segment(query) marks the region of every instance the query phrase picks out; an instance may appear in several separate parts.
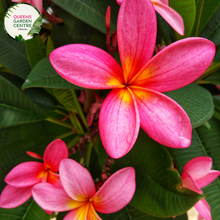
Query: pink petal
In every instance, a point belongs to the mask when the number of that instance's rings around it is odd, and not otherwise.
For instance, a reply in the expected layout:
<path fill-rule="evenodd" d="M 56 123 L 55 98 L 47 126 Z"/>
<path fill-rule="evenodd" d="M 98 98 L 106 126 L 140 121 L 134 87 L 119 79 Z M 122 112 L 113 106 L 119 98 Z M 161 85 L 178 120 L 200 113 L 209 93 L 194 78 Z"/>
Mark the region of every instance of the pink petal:
<path fill-rule="evenodd" d="M 106 98 L 101 109 L 100 113 L 99 122 L 99 126 L 100 136 L 104 147 L 109 155 L 114 158 L 119 158 L 125 155 L 133 146 L 137 138 L 140 126 L 140 122 L 139 115 L 136 102 L 133 95 L 130 90 L 124 89 L 115 89 L 110 92 Z"/>
<path fill-rule="evenodd" d="M 14 208 L 19 206 L 25 202 L 30 198 L 32 194 L 31 192 L 32 186 L 23 188 L 19 188 L 8 185 L 3 189 L 3 190 L 1 194 L 0 201 L 0 207 L 3 208 Z"/>
<path fill-rule="evenodd" d="M 5 182 L 9 184 L 10 185 L 17 187 L 26 187 L 31 186 L 37 183 L 39 183 L 45 174 L 44 164 L 37 162 L 25 162 L 18 165 L 11 170 L 5 178 Z"/>
<path fill-rule="evenodd" d="M 117 4 L 120 5 L 122 4 L 123 0 L 116 0 Z"/>
<path fill-rule="evenodd" d="M 65 79 L 70 82 L 76 85 L 87 88 L 102 89 L 120 88 L 123 83 L 123 77 L 122 70 L 120 66 L 113 57 L 106 52 L 100 49 L 93 46 L 80 44 L 71 44 L 55 49 L 50 55 L 50 61 L 55 70 Z"/>
<path fill-rule="evenodd" d="M 156 16 L 155 11 L 151 2 L 144 0 L 124 0 L 121 5 L 118 16 L 117 28 L 118 44 L 123 71 L 126 85 L 130 80 L 147 62 L 152 57 L 154 49 L 156 38 Z"/>
<path fill-rule="evenodd" d="M 161 1 L 156 0 L 152 0 L 152 2 L 156 11 L 168 22 L 173 29 L 181 35 L 184 35 L 184 23 L 182 17 L 174 10 L 166 4 L 165 4 Z"/>
<path fill-rule="evenodd" d="M 216 170 L 211 170 L 207 175 L 202 178 L 195 181 L 199 187 L 200 188 L 202 188 L 206 186 L 215 180 L 220 174 L 220 172 Z"/>
<path fill-rule="evenodd" d="M 150 137 L 159 143 L 166 146 L 174 148 L 183 148 L 188 147 L 191 143 L 191 134 L 192 130 L 190 121 L 187 115 L 180 105 L 179 105 L 174 101 L 168 97 L 158 92 L 141 88 L 132 88 L 139 108 L 140 118 L 140 122 L 141 126 Z"/>
<path fill-rule="evenodd" d="M 170 45 L 165 48 L 159 53 L 154 56 L 143 68 L 140 72 L 140 74 L 133 79 L 132 85 L 137 86 L 145 87 L 154 90 L 162 92 L 171 91 L 183 87 L 187 85 L 195 80 L 204 73 L 211 63 L 215 54 L 215 45 L 211 41 L 201 38 L 188 38 L 176 42 Z"/>
<path fill-rule="evenodd" d="M 43 11 L 43 4 L 42 0 L 31 0 L 31 3 L 29 4 L 31 4 L 37 8 L 41 15 L 42 15 Z"/>
<path fill-rule="evenodd" d="M 93 201 L 94 208 L 99 212 L 104 213 L 112 213 L 117 211 L 121 209 L 127 205 L 131 200 L 134 194 L 136 186 L 135 179 L 135 172 L 134 168 L 130 167 L 128 167 L 120 170 L 115 173 L 109 178 L 107 180 L 96 193 L 92 198 L 91 201 Z"/>
<path fill-rule="evenodd" d="M 209 205 L 205 199 L 202 199 L 198 201 L 194 206 L 199 213 L 203 218 L 203 219 L 208 220 L 212 220 L 211 214 L 211 210 Z"/>
<path fill-rule="evenodd" d="M 66 145 L 62 140 L 58 139 L 49 144 L 46 149 L 44 153 L 44 165 L 46 170 L 49 169 L 53 171 L 54 172 L 58 172 L 59 170 L 59 165 L 62 159 L 67 158 L 68 158 L 68 149 Z"/>
<path fill-rule="evenodd" d="M 181 176 L 182 182 L 182 186 L 200 194 L 203 193 L 201 189 L 199 189 L 198 185 L 196 183 L 193 179 L 188 173 L 184 172 L 183 172 Z"/>
<path fill-rule="evenodd" d="M 70 197 L 75 200 L 80 201 L 88 201 L 88 197 L 92 197 L 96 191 L 95 186 L 95 185 L 91 176 L 87 169 L 86 169 L 81 165 L 75 161 L 71 159 L 65 159 L 61 161 L 60 168 L 60 175 L 61 181 L 65 190 Z"/>
<path fill-rule="evenodd" d="M 44 158 L 40 155 L 36 153 L 30 151 L 26 151 L 27 155 L 28 155 L 34 158 L 38 159 L 42 159 Z"/>
<path fill-rule="evenodd" d="M 53 185 L 58 186 L 62 186 L 62 185 L 59 174 L 49 171 L 48 173 L 47 182 Z"/>
<path fill-rule="evenodd" d="M 58 187 L 51 185 L 53 184 L 45 183 L 41 183 L 36 185 L 32 188 L 33 199 L 38 203 L 39 207 L 40 205 L 43 209 L 47 210 L 60 212 L 61 211 L 67 211 L 78 207 L 84 204 L 86 202 L 82 202 L 76 201 L 69 197 L 62 187 Z"/>
<path fill-rule="evenodd" d="M 154 5 L 153 1 L 154 2 L 160 2 L 164 4 L 169 6 L 169 4 L 168 0 L 151 0 Z"/>
<path fill-rule="evenodd" d="M 202 157 L 197 157 L 191 160 L 184 166 L 183 171 L 183 172 L 187 172 L 193 179 L 194 180 L 196 181 L 204 177 L 208 174 L 211 169 L 212 165 L 212 158 L 204 156 L 200 156 Z"/>

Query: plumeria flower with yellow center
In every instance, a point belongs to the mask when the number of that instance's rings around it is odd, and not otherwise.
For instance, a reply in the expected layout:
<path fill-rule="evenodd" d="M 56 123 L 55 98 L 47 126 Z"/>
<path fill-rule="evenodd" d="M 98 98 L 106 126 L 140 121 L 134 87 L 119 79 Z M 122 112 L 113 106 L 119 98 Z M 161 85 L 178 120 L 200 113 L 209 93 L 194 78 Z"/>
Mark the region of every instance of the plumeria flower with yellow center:
<path fill-rule="evenodd" d="M 103 213 L 113 213 L 123 208 L 129 203 L 133 196 L 136 188 L 135 177 L 135 170 L 131 167 L 124 168 L 116 172 L 110 177 L 106 181 L 96 192 L 95 185 L 89 171 L 72 159 L 63 159 L 61 162 L 59 172 L 63 188 L 56 187 L 48 183 L 37 184 L 32 190 L 34 199 L 42 208 L 58 212 L 71 210 L 64 218 L 64 220 L 101 220 L 96 211 Z"/>
<path fill-rule="evenodd" d="M 33 186 L 42 182 L 48 182 L 52 184 L 57 186 L 61 186 L 59 174 L 55 173 L 59 171 L 59 165 L 62 159 L 68 158 L 68 150 L 66 145 L 63 141 L 58 139 L 49 144 L 46 149 L 43 157 L 37 154 L 32 152 L 28 152 L 29 155 L 35 158 L 44 160 L 44 163 L 36 162 L 33 161 L 29 162 L 25 162 L 18 165 L 11 170 L 5 178 L 5 182 L 8 184 L 2 192 L 0 199 L 0 208 L 14 208 L 24 203 L 31 197 L 32 193 L 31 191 Z"/>
<path fill-rule="evenodd" d="M 169 8 L 169 4 L 168 0 L 151 0 L 152 3 L 155 9 L 167 22 L 175 31 L 181 35 L 184 35 L 184 23 L 182 17 L 174 10 L 170 7 Z M 120 6 L 123 1 L 124 0 L 122 0 L 116 0 L 116 1 Z"/>
<path fill-rule="evenodd" d="M 83 44 L 71 44 L 55 49 L 50 55 L 50 61 L 55 70 L 65 79 L 74 84 L 83 87 L 93 89 L 113 89 L 105 99 L 100 112 L 99 121 L 99 128 L 101 140 L 108 154 L 113 158 L 119 158 L 128 153 L 136 141 L 140 125 L 148 135 L 153 139 L 163 145 L 174 148 L 183 148 L 188 147 L 191 143 L 191 124 L 187 115 L 180 105 L 168 97 L 161 93 L 174 90 L 185 86 L 197 79 L 208 68 L 212 61 L 215 53 L 215 46 L 211 41 L 201 38 L 190 38 L 181 40 L 168 46 L 157 54 L 151 59 L 154 50 L 156 38 L 156 14 L 151 0 L 124 0 L 120 7 L 117 24 L 117 31 L 118 45 L 122 67 L 118 63 L 115 59 L 106 52 L 96 47 Z"/>
<path fill-rule="evenodd" d="M 215 180 L 220 174 L 220 172 L 216 170 L 211 170 L 212 164 L 212 160 L 210 157 L 202 156 L 201 157 L 197 157 L 191 160 L 184 166 L 182 175 L 181 176 L 182 182 L 182 186 L 198 193 L 203 193 L 201 189 L 202 188 L 206 186 Z M 199 219 L 212 220 L 210 207 L 206 200 L 202 199 L 193 206 L 196 208 L 200 215 L 199 214 Z"/>

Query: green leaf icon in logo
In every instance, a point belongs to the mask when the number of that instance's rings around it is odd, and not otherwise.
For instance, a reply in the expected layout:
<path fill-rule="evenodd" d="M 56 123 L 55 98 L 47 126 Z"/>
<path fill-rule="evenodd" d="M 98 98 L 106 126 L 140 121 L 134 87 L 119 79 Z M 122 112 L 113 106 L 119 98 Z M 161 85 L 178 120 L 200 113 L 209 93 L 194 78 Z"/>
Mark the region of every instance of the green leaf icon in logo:
<path fill-rule="evenodd" d="M 39 34 L 39 33 L 41 29 L 42 22 L 42 18 L 40 15 L 35 21 L 33 24 L 33 27 L 32 25 L 30 32 L 29 30 L 28 35 L 32 35 L 33 36 Z"/>
<path fill-rule="evenodd" d="M 21 34 L 17 35 L 19 36 L 15 36 L 15 40 L 22 42 L 25 41 L 25 40 Z"/>

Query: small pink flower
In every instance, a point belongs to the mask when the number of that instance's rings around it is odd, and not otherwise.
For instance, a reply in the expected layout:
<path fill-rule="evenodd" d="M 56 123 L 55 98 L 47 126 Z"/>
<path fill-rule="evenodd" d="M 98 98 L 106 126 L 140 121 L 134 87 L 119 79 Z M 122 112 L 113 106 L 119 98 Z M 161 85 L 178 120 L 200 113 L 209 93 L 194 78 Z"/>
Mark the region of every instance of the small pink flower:
<path fill-rule="evenodd" d="M 92 178 L 89 172 L 83 166 L 71 159 L 63 159 L 60 165 L 60 176 L 63 188 L 54 186 L 48 183 L 44 183 L 38 184 L 32 188 L 34 200 L 44 209 L 61 212 L 71 210 L 65 217 L 64 220 L 82 219 L 95 220 L 101 220 L 96 211 L 103 213 L 112 213 L 121 209 L 129 203 L 134 194 L 136 185 L 135 182 L 135 170 L 131 167 L 123 168 L 112 175 L 100 188 L 97 192 Z"/>
<path fill-rule="evenodd" d="M 155 9 L 169 24 L 175 31 L 181 35 L 184 35 L 184 23 L 182 17 L 174 10 L 170 7 L 169 8 L 169 4 L 168 0 L 151 0 L 152 3 Z M 116 0 L 116 2 L 120 5 L 122 4 L 123 0 Z"/>
<path fill-rule="evenodd" d="M 191 143 L 191 134 L 192 130 L 190 121 L 187 115 L 180 105 L 162 93 L 178 89 L 187 85 L 197 79 L 208 67 L 212 62 L 215 52 L 215 46 L 211 41 L 201 38 L 189 38 L 178 41 L 168 46 L 157 54 L 151 59 L 154 51 L 156 38 L 156 13 L 150 0 L 124 0 L 120 7 L 117 24 L 117 34 L 118 46 L 122 67 L 119 64 L 110 54 L 96 47 L 83 44 L 71 44 L 55 49 L 50 55 L 50 61 L 55 70 L 66 80 L 78 86 L 93 89 L 113 89 L 108 95 L 104 101 L 100 111 L 99 120 L 99 128 L 101 140 L 108 154 L 113 158 L 120 158 L 129 152 L 133 146 L 136 140 L 141 126 L 150 137 L 161 144 L 169 147 L 178 148 L 183 148 L 188 147 Z"/>
<path fill-rule="evenodd" d="M 32 194 L 31 190 L 33 186 L 41 182 L 48 182 L 52 184 L 57 186 L 61 186 L 59 174 L 55 173 L 59 171 L 59 165 L 62 159 L 68 158 L 68 150 L 66 145 L 63 141 L 58 139 L 49 144 L 46 149 L 43 157 L 44 163 L 36 162 L 25 162 L 18 165 L 11 170 L 5 178 L 5 181 L 8 185 L 4 189 L 1 194 L 0 201 L 0 208 L 13 208 L 18 206 L 22 204 L 30 198 Z M 28 154 L 36 158 L 41 159 L 40 155 L 28 151 Z"/>
<path fill-rule="evenodd" d="M 211 170 L 212 164 L 212 160 L 210 157 L 200 156 L 202 157 L 198 157 L 191 160 L 184 166 L 182 175 L 181 176 L 182 182 L 182 186 L 198 193 L 203 193 L 201 189 L 202 188 L 206 186 L 215 180 L 220 174 L 220 172 L 216 170 Z M 200 201 L 196 203 L 194 207 L 195 207 L 202 217 L 203 218 L 207 220 L 211 220 L 211 211 L 209 205 L 206 201 L 205 199 L 201 199 Z"/>
<path fill-rule="evenodd" d="M 32 5 L 37 8 L 41 15 L 42 15 L 43 11 L 43 4 L 42 0 L 12 0 L 12 2 L 17 2 L 18 3 L 23 2 L 28 3 Z"/>

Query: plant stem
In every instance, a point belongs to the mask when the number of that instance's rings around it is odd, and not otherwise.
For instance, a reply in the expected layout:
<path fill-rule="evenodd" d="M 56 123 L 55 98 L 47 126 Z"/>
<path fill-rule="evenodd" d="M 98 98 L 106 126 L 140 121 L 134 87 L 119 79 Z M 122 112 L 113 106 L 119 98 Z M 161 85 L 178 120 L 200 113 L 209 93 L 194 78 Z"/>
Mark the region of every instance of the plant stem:
<path fill-rule="evenodd" d="M 57 120 L 57 119 L 50 118 L 46 118 L 45 120 L 51 122 L 62 126 L 65 127 L 72 129 L 73 128 L 71 124 Z"/>
<path fill-rule="evenodd" d="M 197 24 L 195 34 L 195 38 L 198 34 L 199 26 L 201 18 L 203 8 L 204 0 L 202 0 L 199 13 Z"/>

